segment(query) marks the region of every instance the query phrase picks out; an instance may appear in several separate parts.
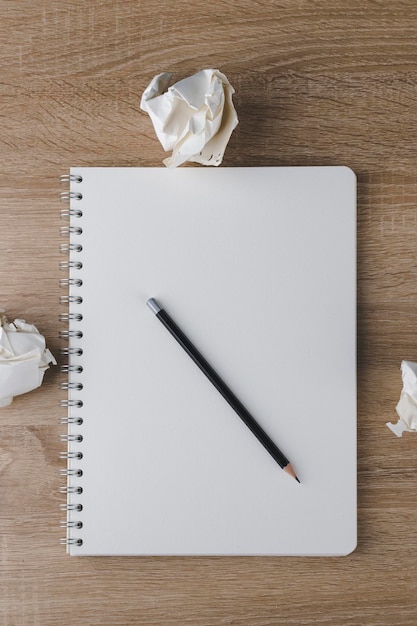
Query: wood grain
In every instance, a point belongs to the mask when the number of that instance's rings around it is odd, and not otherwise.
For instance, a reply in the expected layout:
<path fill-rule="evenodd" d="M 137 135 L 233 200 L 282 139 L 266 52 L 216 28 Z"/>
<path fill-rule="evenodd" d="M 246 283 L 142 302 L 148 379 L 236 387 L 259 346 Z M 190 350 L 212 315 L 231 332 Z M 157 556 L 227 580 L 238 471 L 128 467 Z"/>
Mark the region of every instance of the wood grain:
<path fill-rule="evenodd" d="M 346 164 L 358 174 L 358 460 L 359 546 L 352 555 L 342 558 L 69 558 L 60 546 L 59 477 L 59 368 L 48 371 L 42 389 L 18 398 L 0 413 L 0 622 L 1 626 L 112 625 L 274 626 L 280 624 L 372 626 L 417 624 L 417 506 L 416 502 L 417 440 L 411 433 L 397 440 L 384 425 L 393 418 L 401 386 L 400 359 L 417 360 L 416 178 L 417 164 L 417 6 L 414 0 L 400 1 L 239 0 L 230 2 L 101 0 L 96 2 L 44 0 L 0 1 L 1 68 L 0 303 L 10 317 L 19 316 L 36 323 L 56 355 L 59 349 L 59 176 L 71 165 L 130 166 L 159 166 L 164 156 L 147 116 L 138 109 L 141 93 L 154 74 L 170 69 L 177 80 L 207 66 L 224 71 L 236 89 L 235 102 L 240 121 L 227 149 L 224 166 Z"/>

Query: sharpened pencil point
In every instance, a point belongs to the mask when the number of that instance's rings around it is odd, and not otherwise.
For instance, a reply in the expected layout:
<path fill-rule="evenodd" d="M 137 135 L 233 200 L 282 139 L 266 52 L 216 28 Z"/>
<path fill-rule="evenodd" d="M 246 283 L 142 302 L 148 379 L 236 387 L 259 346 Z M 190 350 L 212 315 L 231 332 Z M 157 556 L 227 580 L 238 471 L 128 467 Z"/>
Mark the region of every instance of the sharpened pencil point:
<path fill-rule="evenodd" d="M 300 483 L 300 481 L 297 476 L 293 468 L 289 462 L 287 465 L 283 467 L 283 470 L 286 472 L 298 482 Z"/>
<path fill-rule="evenodd" d="M 300 483 L 300 481 L 297 476 L 295 478 L 298 483 Z"/>

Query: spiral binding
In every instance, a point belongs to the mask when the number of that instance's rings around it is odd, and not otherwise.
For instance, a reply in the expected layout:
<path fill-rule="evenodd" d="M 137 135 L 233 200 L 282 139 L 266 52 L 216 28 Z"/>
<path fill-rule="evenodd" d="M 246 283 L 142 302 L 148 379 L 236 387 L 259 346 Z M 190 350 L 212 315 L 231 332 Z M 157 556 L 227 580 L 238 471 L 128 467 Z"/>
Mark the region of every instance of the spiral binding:
<path fill-rule="evenodd" d="M 63 434 L 59 436 L 62 442 L 76 441 L 80 442 L 83 441 L 83 437 L 82 435 L 74 434 Z"/>
<path fill-rule="evenodd" d="M 63 243 L 61 244 L 60 245 L 60 252 L 66 254 L 73 251 L 77 252 L 81 252 L 82 250 L 82 246 L 81 244 Z"/>
<path fill-rule="evenodd" d="M 81 210 L 67 209 L 62 209 L 60 213 L 61 214 L 61 218 L 74 217 L 82 217 L 83 214 Z"/>
<path fill-rule="evenodd" d="M 69 451 L 67 452 L 61 452 L 59 456 L 60 459 L 76 459 L 81 460 L 83 457 L 83 452 Z"/>
<path fill-rule="evenodd" d="M 73 338 L 81 338 L 84 336 L 83 335 L 82 331 L 72 330 L 64 330 L 59 333 L 60 338 L 66 339 Z"/>
<path fill-rule="evenodd" d="M 83 317 L 82 314 L 78 313 L 64 313 L 60 314 L 59 319 L 62 322 L 68 322 L 72 320 L 78 321 L 82 321 Z"/>
<path fill-rule="evenodd" d="M 82 176 L 73 174 L 65 174 L 60 177 L 60 182 L 65 184 L 70 183 L 72 189 L 60 192 L 60 202 L 68 203 L 68 207 L 60 209 L 61 219 L 67 219 L 68 223 L 60 228 L 61 235 L 71 239 L 59 246 L 60 253 L 69 257 L 59 263 L 61 271 L 68 272 L 68 276 L 59 280 L 60 287 L 66 290 L 67 294 L 60 296 L 60 305 L 67 307 L 67 311 L 60 314 L 59 321 L 68 326 L 59 332 L 60 338 L 69 343 L 59 351 L 61 356 L 69 360 L 61 366 L 61 371 L 68 376 L 67 381 L 61 383 L 60 388 L 68 396 L 60 401 L 60 406 L 69 413 L 65 416 L 59 418 L 59 423 L 67 428 L 67 432 L 59 437 L 61 441 L 67 445 L 66 451 L 60 453 L 60 458 L 66 461 L 67 467 L 59 471 L 67 483 L 58 490 L 67 497 L 67 502 L 60 507 L 66 513 L 67 519 L 61 522 L 61 527 L 66 529 L 68 535 L 60 541 L 67 546 L 82 546 L 83 540 L 78 531 L 83 528 L 83 521 L 72 516 L 83 511 L 83 506 L 80 500 L 84 491 L 80 483 L 84 471 L 76 465 L 83 459 L 82 447 L 83 437 L 82 431 L 83 417 L 77 412 L 83 409 L 83 399 L 73 396 L 83 391 L 83 385 L 77 377 L 84 371 L 80 360 L 84 352 L 76 343 L 84 336 L 81 327 L 83 315 L 77 311 L 77 306 L 84 302 L 78 291 L 83 285 L 81 274 L 84 265 L 78 256 L 83 250 L 82 244 L 76 240 L 82 233 L 82 228 L 77 222 L 83 218 L 83 210 L 73 205 L 84 198 L 81 192 L 74 190 L 73 186 L 82 182 Z M 68 306 L 73 309 L 68 311 Z"/>
<path fill-rule="evenodd" d="M 60 228 L 60 232 L 62 236 L 68 236 L 72 234 L 81 235 L 82 233 L 82 229 L 81 227 L 67 226 L 63 226 Z"/>
<path fill-rule="evenodd" d="M 83 268 L 82 263 L 78 261 L 63 261 L 59 263 L 61 271 L 62 270 L 72 269 L 76 269 L 78 270 Z"/>
<path fill-rule="evenodd" d="M 82 200 L 83 197 L 81 193 L 71 192 L 61 192 L 60 195 L 60 200 L 64 202 L 64 201 L 68 201 L 72 199 L 79 200 L 77 201 Z"/>
<path fill-rule="evenodd" d="M 78 529 L 83 527 L 83 523 L 80 521 L 62 521 L 60 524 L 61 527 L 66 528 L 78 528 Z"/>
<path fill-rule="evenodd" d="M 60 476 L 64 477 L 71 476 L 75 476 L 80 477 L 83 475 L 83 471 L 80 469 L 70 468 L 72 469 L 61 469 L 60 472 Z"/>
<path fill-rule="evenodd" d="M 61 511 L 77 511 L 79 512 L 83 510 L 83 506 L 81 503 L 77 503 L 75 504 L 71 503 L 69 504 L 61 504 L 60 507 Z"/>
<path fill-rule="evenodd" d="M 61 366 L 61 371 L 64 373 L 71 373 L 69 372 L 82 373 L 83 371 L 83 367 L 80 365 L 72 365 L 66 364 Z"/>
<path fill-rule="evenodd" d="M 66 400 L 61 400 L 60 403 L 61 408 L 78 407 L 82 408 L 83 404 L 82 400 L 64 399 Z"/>
<path fill-rule="evenodd" d="M 81 287 L 83 283 L 81 279 L 79 278 L 67 278 L 65 279 L 60 279 L 59 283 L 61 288 L 62 287 L 66 287 L 67 288 L 71 286 Z"/>
<path fill-rule="evenodd" d="M 61 417 L 58 422 L 62 425 L 74 424 L 78 425 L 82 425 L 83 423 L 83 418 L 70 416 L 71 417 Z"/>
<path fill-rule="evenodd" d="M 83 544 L 83 540 L 81 539 L 77 539 L 73 537 L 67 537 L 65 538 L 60 540 L 61 545 L 64 546 L 82 546 Z"/>
<path fill-rule="evenodd" d="M 70 494 L 81 494 L 83 491 L 82 487 L 78 486 L 64 486 L 59 488 L 60 493 Z"/>
<path fill-rule="evenodd" d="M 70 174 L 65 174 L 60 176 L 60 182 L 63 183 L 67 183 L 74 182 L 81 183 L 83 179 L 82 180 L 82 176 L 78 175 Z"/>
<path fill-rule="evenodd" d="M 70 303 L 74 303 L 81 304 L 83 300 L 81 296 L 70 296 L 64 295 L 66 296 L 60 296 L 60 304 L 65 305 Z"/>

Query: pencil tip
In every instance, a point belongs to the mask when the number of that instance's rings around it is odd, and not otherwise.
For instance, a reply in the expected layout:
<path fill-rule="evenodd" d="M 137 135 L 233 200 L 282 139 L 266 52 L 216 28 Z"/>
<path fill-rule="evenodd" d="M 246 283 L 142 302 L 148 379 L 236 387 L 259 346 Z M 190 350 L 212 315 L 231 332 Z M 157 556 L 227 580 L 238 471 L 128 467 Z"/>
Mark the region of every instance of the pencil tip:
<path fill-rule="evenodd" d="M 295 477 L 296 480 L 299 484 L 300 482 L 300 481 L 296 475 Z"/>
<path fill-rule="evenodd" d="M 297 476 L 293 468 L 289 462 L 287 465 L 283 467 L 283 470 L 288 473 L 288 474 L 294 478 L 300 483 L 300 481 Z"/>

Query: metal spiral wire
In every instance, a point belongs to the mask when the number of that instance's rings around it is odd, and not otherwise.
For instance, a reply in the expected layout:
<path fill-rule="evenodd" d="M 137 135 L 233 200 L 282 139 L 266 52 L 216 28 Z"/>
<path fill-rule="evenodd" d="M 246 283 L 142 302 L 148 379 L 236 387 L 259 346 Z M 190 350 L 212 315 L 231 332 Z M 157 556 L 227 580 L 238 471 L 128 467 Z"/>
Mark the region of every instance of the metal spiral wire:
<path fill-rule="evenodd" d="M 66 452 L 60 452 L 60 458 L 66 461 L 68 467 L 60 470 L 60 476 L 66 479 L 66 485 L 61 487 L 59 491 L 67 496 L 66 505 L 61 505 L 61 509 L 66 512 L 67 518 L 60 526 L 67 529 L 67 536 L 60 541 L 67 546 L 81 546 L 83 542 L 81 537 L 72 535 L 72 532 L 82 529 L 84 523 L 79 519 L 74 519 L 73 515 L 84 510 L 80 500 L 84 491 L 80 481 L 84 472 L 78 465 L 83 458 L 82 445 L 84 437 L 82 433 L 83 417 L 76 414 L 84 408 L 82 398 L 73 396 L 82 393 L 83 385 L 79 378 L 83 371 L 82 365 L 79 361 L 83 354 L 82 348 L 77 345 L 83 334 L 82 328 L 83 316 L 78 308 L 84 301 L 78 291 L 83 285 L 82 277 L 83 263 L 79 256 L 83 250 L 82 243 L 76 240 L 82 235 L 81 221 L 83 217 L 83 210 L 73 205 L 83 200 L 83 193 L 73 188 L 82 182 L 82 176 L 75 174 L 65 174 L 60 177 L 60 183 L 71 185 L 71 190 L 60 192 L 60 201 L 69 204 L 60 210 L 61 219 L 67 219 L 68 223 L 60 228 L 61 236 L 69 238 L 69 241 L 62 243 L 59 248 L 61 253 L 69 256 L 59 264 L 61 271 L 68 272 L 68 276 L 59 280 L 60 287 L 67 290 L 67 294 L 60 296 L 60 304 L 68 309 L 59 315 L 59 321 L 67 326 L 59 332 L 59 337 L 69 343 L 59 351 L 61 356 L 69 360 L 60 367 L 68 379 L 60 384 L 60 388 L 68 396 L 60 401 L 60 406 L 68 411 L 67 416 L 59 418 L 59 423 L 69 430 L 60 436 L 61 442 L 67 444 Z"/>

